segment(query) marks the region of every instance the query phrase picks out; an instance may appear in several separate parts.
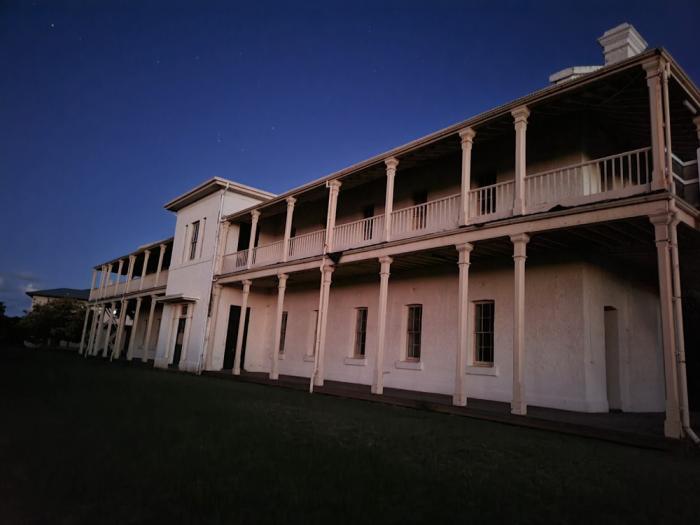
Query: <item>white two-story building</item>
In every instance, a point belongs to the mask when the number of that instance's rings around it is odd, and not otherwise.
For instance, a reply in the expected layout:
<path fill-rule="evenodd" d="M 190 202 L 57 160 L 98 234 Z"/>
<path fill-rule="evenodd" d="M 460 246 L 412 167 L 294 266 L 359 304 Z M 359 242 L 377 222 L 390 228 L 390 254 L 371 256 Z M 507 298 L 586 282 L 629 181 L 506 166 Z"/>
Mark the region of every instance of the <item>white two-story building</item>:
<path fill-rule="evenodd" d="M 96 266 L 83 344 L 86 353 L 137 358 L 190 371 L 219 370 L 265 372 L 273 381 L 284 375 L 309 378 L 311 388 L 332 380 L 364 385 L 378 396 L 385 387 L 452 395 L 454 405 L 465 406 L 470 398 L 508 402 L 514 414 L 526 414 L 528 404 L 583 412 L 665 412 L 665 434 L 671 438 L 690 434 L 684 338 L 696 332 L 683 316 L 683 297 L 699 293 L 697 252 L 700 245 L 698 154 L 700 143 L 700 91 L 664 49 L 649 49 L 634 28 L 624 23 L 601 36 L 605 65 L 568 68 L 552 76 L 548 87 L 278 196 L 229 181 L 214 178 L 166 205 L 177 217 L 174 237 Z"/>

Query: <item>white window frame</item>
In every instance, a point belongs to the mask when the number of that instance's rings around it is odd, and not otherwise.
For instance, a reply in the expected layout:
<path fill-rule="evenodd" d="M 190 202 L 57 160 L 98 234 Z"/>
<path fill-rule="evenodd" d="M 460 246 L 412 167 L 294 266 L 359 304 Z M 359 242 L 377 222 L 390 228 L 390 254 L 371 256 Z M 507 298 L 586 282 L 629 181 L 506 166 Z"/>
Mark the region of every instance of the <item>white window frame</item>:
<path fill-rule="evenodd" d="M 362 359 L 366 358 L 367 342 L 367 332 L 369 315 L 368 314 L 368 307 L 355 307 L 353 346 L 351 356 L 356 359 Z M 362 353 L 358 353 L 358 346 L 359 342 L 358 338 L 362 333 L 363 339 L 361 344 L 362 346 Z M 362 311 L 364 314 L 363 332 L 360 332 L 360 316 Z"/>
<path fill-rule="evenodd" d="M 407 362 L 421 362 L 422 356 L 422 338 L 423 305 L 421 304 L 415 303 L 406 305 L 404 316 L 405 321 L 404 336 L 405 341 L 403 346 L 404 360 Z M 419 337 L 418 346 L 418 357 L 410 355 L 411 339 L 410 334 L 415 331 L 411 331 L 411 312 L 416 308 L 420 313 L 420 318 L 418 325 L 419 330 L 417 332 Z"/>
<path fill-rule="evenodd" d="M 473 329 L 470 335 L 473 343 L 472 360 L 472 366 L 484 368 L 493 368 L 495 361 L 495 301 L 486 299 L 472 302 L 473 310 L 472 316 L 473 322 Z M 491 332 L 480 330 L 478 315 L 481 305 L 491 305 Z M 486 361 L 480 358 L 480 349 L 478 343 L 480 334 L 491 334 L 491 361 Z"/>

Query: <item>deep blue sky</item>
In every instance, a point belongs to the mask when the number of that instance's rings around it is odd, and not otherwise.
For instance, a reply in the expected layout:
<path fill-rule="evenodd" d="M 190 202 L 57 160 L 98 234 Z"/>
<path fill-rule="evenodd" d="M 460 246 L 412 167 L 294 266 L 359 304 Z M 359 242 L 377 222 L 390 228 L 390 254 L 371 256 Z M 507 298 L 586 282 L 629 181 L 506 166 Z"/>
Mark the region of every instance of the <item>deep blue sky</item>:
<path fill-rule="evenodd" d="M 210 177 L 221 176 L 278 193 L 545 86 L 549 74 L 567 66 L 602 63 L 596 37 L 624 20 L 634 24 L 652 46 L 666 46 L 696 82 L 700 80 L 700 56 L 697 52 L 699 1 L 609 2 L 464 2 L 448 1 L 296 2 L 290 5 L 261 2 L 162 2 L 132 1 L 40 2 L 0 0 L 0 217 L 3 237 L 0 252 L 0 298 L 14 315 L 28 307 L 27 288 L 89 287 L 91 266 L 145 243 L 172 235 L 174 216 L 162 208 L 163 203 Z"/>

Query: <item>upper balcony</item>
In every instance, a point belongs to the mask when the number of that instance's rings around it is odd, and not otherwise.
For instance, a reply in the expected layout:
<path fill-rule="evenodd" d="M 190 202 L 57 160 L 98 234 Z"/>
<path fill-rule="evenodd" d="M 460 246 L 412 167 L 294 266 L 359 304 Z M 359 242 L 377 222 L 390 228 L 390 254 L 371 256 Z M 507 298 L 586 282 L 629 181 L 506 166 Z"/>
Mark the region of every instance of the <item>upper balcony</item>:
<path fill-rule="evenodd" d="M 121 297 L 130 294 L 136 294 L 160 289 L 166 286 L 168 278 L 168 270 L 172 253 L 173 238 L 143 246 L 130 254 L 95 267 L 93 271 L 93 279 L 90 294 L 91 301 Z"/>
<path fill-rule="evenodd" d="M 514 217 L 532 215 L 581 206 L 664 190 L 697 207 L 699 203 L 697 153 L 700 122 L 687 108 L 688 93 L 679 80 L 671 77 L 661 88 L 654 91 L 648 64 L 640 62 L 594 82 L 569 81 L 571 88 L 539 102 L 530 95 L 528 105 L 507 105 L 497 114 L 492 113 L 418 141 L 314 183 L 258 207 L 228 217 L 234 233 L 229 235 L 218 273 L 225 274 L 370 246 L 385 242 L 413 238 Z M 661 115 L 650 115 L 650 107 L 663 108 L 665 101 L 668 105 Z M 659 104 L 650 104 L 650 99 L 666 92 Z"/>

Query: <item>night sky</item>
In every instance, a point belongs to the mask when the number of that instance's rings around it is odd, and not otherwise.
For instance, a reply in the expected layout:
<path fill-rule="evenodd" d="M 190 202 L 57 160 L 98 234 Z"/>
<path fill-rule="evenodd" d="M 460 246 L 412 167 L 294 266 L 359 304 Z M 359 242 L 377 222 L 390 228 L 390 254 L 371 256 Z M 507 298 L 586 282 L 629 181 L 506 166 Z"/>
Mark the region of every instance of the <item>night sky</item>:
<path fill-rule="evenodd" d="M 172 234 L 175 216 L 162 208 L 164 203 L 210 177 L 219 176 L 279 193 L 546 86 L 548 75 L 568 66 L 602 64 L 602 52 L 596 40 L 605 30 L 625 21 L 632 23 L 652 46 L 666 46 L 694 81 L 700 82 L 700 55 L 698 51 L 699 1 L 609 2 L 461 2 L 449 1 L 295 2 L 288 5 L 263 2 L 164 2 L 132 1 L 40 2 L 0 0 L 0 215 L 3 237 L 0 252 L 0 300 L 6 303 L 9 314 L 18 315 L 29 306 L 26 289 L 90 286 L 91 266 Z"/>

